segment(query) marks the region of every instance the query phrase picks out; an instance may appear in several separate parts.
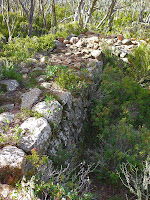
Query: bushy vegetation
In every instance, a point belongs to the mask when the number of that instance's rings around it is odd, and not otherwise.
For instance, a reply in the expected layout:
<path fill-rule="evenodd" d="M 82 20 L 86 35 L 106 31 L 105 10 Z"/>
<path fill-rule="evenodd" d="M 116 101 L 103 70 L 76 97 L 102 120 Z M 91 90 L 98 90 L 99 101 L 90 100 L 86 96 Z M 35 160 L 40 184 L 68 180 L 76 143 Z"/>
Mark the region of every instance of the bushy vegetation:
<path fill-rule="evenodd" d="M 10 43 L 3 46 L 4 52 L 3 50 L 3 55 L 9 59 L 9 60 L 16 61 L 21 61 L 32 56 L 38 51 L 43 51 L 47 52 L 49 50 L 53 47 L 55 46 L 54 41 L 53 40 L 58 36 L 49 34 L 48 35 L 44 35 L 40 37 L 36 37 L 30 38 L 28 36 L 25 38 L 16 38 L 10 42 Z"/>
<path fill-rule="evenodd" d="M 150 138 L 150 124 L 149 126 L 150 118 L 150 93 L 148 89 L 143 88 L 140 84 L 135 81 L 139 71 L 136 73 L 134 70 L 134 66 L 130 65 L 124 64 L 108 52 L 107 51 L 106 56 L 107 63 L 108 62 L 104 68 L 101 85 L 100 86 L 100 98 L 93 102 L 93 107 L 91 111 L 92 130 L 93 136 L 90 144 L 96 148 L 98 152 L 93 153 L 91 157 L 95 157 L 95 160 L 100 160 L 103 164 L 98 171 L 97 176 L 101 180 L 105 180 L 108 184 L 112 184 L 116 185 L 119 181 L 119 177 L 116 173 L 116 169 L 120 170 L 120 166 L 122 162 L 128 162 L 135 166 L 138 166 L 139 172 L 143 170 L 143 161 L 145 161 L 150 152 L 149 146 Z M 145 68 L 145 63 L 146 62 L 142 63 L 143 57 L 131 57 L 133 63 L 141 64 L 141 70 Z M 141 51 L 139 47 L 136 52 Z M 143 76 L 141 72 L 141 79 Z"/>
<path fill-rule="evenodd" d="M 62 199 L 75 200 L 73 199 L 80 200 L 91 200 L 93 199 L 92 194 L 88 193 L 87 189 L 89 185 L 88 174 L 91 169 L 91 165 L 87 169 L 84 165 L 84 163 L 80 163 L 80 164 L 73 168 L 70 166 L 65 167 L 58 169 L 59 168 L 54 168 L 52 163 L 46 155 L 41 156 L 37 154 L 36 149 L 35 147 L 33 150 L 32 148 L 32 155 L 28 155 L 25 160 L 32 165 L 31 166 L 30 170 L 26 169 L 27 173 L 27 175 L 26 173 L 27 179 L 23 178 L 21 182 L 17 184 L 18 192 L 13 193 L 12 195 L 13 199 L 17 199 L 21 197 L 26 197 L 29 199 L 37 199 L 38 196 L 41 199 L 49 198 L 53 200 L 58 199 Z M 44 180 L 46 179 L 47 181 Z"/>

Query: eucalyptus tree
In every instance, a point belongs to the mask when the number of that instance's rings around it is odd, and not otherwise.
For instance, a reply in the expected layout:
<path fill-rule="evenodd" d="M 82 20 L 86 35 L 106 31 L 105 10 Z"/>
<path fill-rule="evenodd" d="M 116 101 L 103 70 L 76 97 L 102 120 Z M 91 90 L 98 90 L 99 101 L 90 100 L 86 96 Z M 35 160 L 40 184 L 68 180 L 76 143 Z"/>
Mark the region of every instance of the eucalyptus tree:
<path fill-rule="evenodd" d="M 86 28 L 88 23 L 91 18 L 93 13 L 95 10 L 96 2 L 97 4 L 98 0 L 79 0 L 77 6 L 75 10 L 74 19 L 74 21 L 78 21 L 81 26 L 85 29 Z"/>
<path fill-rule="evenodd" d="M 16 1 L 10 0 L 3 0 L 1 1 L 2 5 L 2 8 L 1 6 L 3 18 L 3 23 L 6 23 L 7 25 L 9 35 L 8 40 L 9 43 L 12 39 L 12 38 L 14 31 L 15 27 L 15 23 L 17 16 L 15 14 L 10 17 L 10 13 L 16 12 L 18 8 L 17 7 Z"/>
<path fill-rule="evenodd" d="M 36 2 L 37 4 L 36 0 L 19 0 L 19 2 L 21 5 L 23 9 L 25 14 L 26 14 L 28 21 L 28 35 L 31 36 L 32 34 L 33 17 L 34 17 Z"/>

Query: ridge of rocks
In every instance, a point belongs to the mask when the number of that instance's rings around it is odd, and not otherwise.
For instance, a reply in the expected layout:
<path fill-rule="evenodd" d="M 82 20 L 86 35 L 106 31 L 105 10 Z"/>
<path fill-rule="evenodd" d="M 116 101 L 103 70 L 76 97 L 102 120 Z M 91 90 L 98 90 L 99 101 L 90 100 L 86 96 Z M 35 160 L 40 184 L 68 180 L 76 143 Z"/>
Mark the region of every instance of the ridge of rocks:
<path fill-rule="evenodd" d="M 57 47 L 46 56 L 40 53 L 36 54 L 34 58 L 27 59 L 27 61 L 19 64 L 19 71 L 23 73 L 23 77 L 25 82 L 29 81 L 28 77 L 29 73 L 39 72 L 43 75 L 38 74 L 36 78 L 37 82 L 37 85 L 40 85 L 40 89 L 35 86 L 29 90 L 21 87 L 19 83 L 15 80 L 0 80 L 0 89 L 2 85 L 6 86 L 7 91 L 1 94 L 0 95 L 0 109 L 5 111 L 0 114 L 0 136 L 6 138 L 13 137 L 17 124 L 18 126 L 18 130 L 20 135 L 18 139 L 18 144 L 9 142 L 9 140 L 0 144 L 0 169 L 3 169 L 3 173 L 5 173 L 4 167 L 10 166 L 10 173 L 12 172 L 11 168 L 14 164 L 19 171 L 20 167 L 20 162 L 23 163 L 26 153 L 30 153 L 32 148 L 37 148 L 38 154 L 48 154 L 46 155 L 56 154 L 60 146 L 63 146 L 69 150 L 75 147 L 78 140 L 79 135 L 82 131 L 83 123 L 86 118 L 87 113 L 87 109 L 90 104 L 92 99 L 96 93 L 100 81 L 103 68 L 103 58 L 102 47 L 106 46 L 113 51 L 114 54 L 120 57 L 123 61 L 128 62 L 127 55 L 131 53 L 134 48 L 138 47 L 140 43 L 147 43 L 141 40 L 139 41 L 133 38 L 131 39 L 125 39 L 122 35 L 118 35 L 106 37 L 102 34 L 88 33 L 87 35 L 81 34 L 77 36 L 73 34 L 67 37 L 66 39 L 59 37 L 55 41 Z M 83 69 L 88 70 L 88 76 L 92 82 L 88 88 L 82 89 L 80 94 L 76 97 L 72 95 L 70 91 L 63 89 L 52 80 L 46 81 L 46 75 L 42 72 L 46 71 L 46 64 L 53 66 L 53 65 L 66 66 L 79 72 Z M 37 112 L 42 115 L 38 118 L 33 117 L 26 117 L 20 121 L 17 116 L 21 113 L 21 109 L 24 109 L 27 108 Z M 48 102 L 44 101 L 43 96 L 43 92 L 48 92 L 56 97 L 56 98 Z M 54 131 L 57 132 L 57 137 L 52 136 Z M 8 183 L 8 179 L 6 178 L 3 183 Z"/>

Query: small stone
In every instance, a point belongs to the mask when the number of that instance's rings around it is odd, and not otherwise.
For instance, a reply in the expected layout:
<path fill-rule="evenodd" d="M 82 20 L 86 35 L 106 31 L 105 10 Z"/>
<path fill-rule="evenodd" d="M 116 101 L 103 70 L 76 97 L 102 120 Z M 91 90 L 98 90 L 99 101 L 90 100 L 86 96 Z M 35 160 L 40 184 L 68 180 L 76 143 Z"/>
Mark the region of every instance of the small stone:
<path fill-rule="evenodd" d="M 29 71 L 29 69 L 27 68 L 22 68 L 21 72 L 24 73 L 28 73 Z"/>
<path fill-rule="evenodd" d="M 47 76 L 45 75 L 41 75 L 35 79 L 39 82 L 44 82 Z"/>
<path fill-rule="evenodd" d="M 101 50 L 93 50 L 91 53 L 92 56 L 97 59 L 100 60 L 102 59 L 102 54 Z"/>
<path fill-rule="evenodd" d="M 18 86 L 19 88 L 19 83 L 15 80 L 4 80 L 0 81 L 0 83 L 6 85 L 7 86 L 7 90 L 8 92 L 12 92 L 16 90 L 17 88 Z"/>
<path fill-rule="evenodd" d="M 77 37 L 73 37 L 70 39 L 70 43 L 75 44 L 79 41 L 79 38 Z"/>
<path fill-rule="evenodd" d="M 5 104 L 7 105 L 0 106 L 1 109 L 6 109 L 8 111 L 14 109 L 15 105 L 13 104 Z"/>
<path fill-rule="evenodd" d="M 45 62 L 40 62 L 36 64 L 35 67 L 35 68 L 40 67 L 40 68 L 45 68 L 46 66 Z M 44 69 L 40 69 L 42 70 Z"/>
<path fill-rule="evenodd" d="M 123 35 L 119 34 L 121 35 L 117 35 L 117 39 L 121 41 L 124 39 Z"/>
<path fill-rule="evenodd" d="M 64 40 L 63 42 L 66 46 L 66 44 L 70 44 L 69 40 Z"/>
<path fill-rule="evenodd" d="M 125 45 L 132 45 L 131 39 L 124 39 L 123 41 L 122 39 L 122 44 Z"/>
<path fill-rule="evenodd" d="M 51 100 L 51 101 L 44 102 L 46 101 L 40 102 L 34 106 L 32 110 L 42 114 L 48 121 L 53 123 L 55 125 L 53 126 L 58 126 L 61 120 L 62 116 L 62 110 L 63 108 L 59 102 L 55 100 Z"/>
<path fill-rule="evenodd" d="M 121 58 L 123 61 L 128 63 L 128 58 Z"/>
<path fill-rule="evenodd" d="M 114 43 L 113 39 L 108 39 L 107 38 L 106 43 L 110 45 L 114 44 Z"/>
<path fill-rule="evenodd" d="M 29 108 L 29 110 L 38 99 L 42 91 L 38 88 L 34 88 L 32 89 L 30 90 L 32 91 L 23 94 L 22 96 L 21 109 Z"/>
<path fill-rule="evenodd" d="M 29 153 L 35 146 L 37 152 L 41 154 L 43 154 L 46 152 L 49 145 L 50 139 L 52 134 L 50 126 L 46 119 L 42 117 L 37 119 L 34 117 L 30 117 L 32 118 L 28 118 L 25 122 L 23 122 L 19 128 L 22 129 L 20 140 L 18 146 L 19 144 L 19 148 L 23 149 L 24 151 Z"/>
<path fill-rule="evenodd" d="M 120 58 L 124 58 L 127 54 L 128 53 L 123 52 L 120 54 Z"/>
<path fill-rule="evenodd" d="M 3 112 L 5 113 L 1 113 L 0 116 L 0 124 L 4 125 L 8 123 L 11 123 L 14 119 L 14 117 L 15 115 L 9 112 Z"/>

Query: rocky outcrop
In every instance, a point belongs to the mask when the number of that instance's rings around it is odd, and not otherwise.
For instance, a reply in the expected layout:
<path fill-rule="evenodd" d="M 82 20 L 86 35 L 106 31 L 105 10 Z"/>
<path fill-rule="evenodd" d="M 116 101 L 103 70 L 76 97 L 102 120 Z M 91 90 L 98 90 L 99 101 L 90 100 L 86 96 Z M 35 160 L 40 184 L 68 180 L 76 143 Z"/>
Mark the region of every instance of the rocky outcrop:
<path fill-rule="evenodd" d="M 98 96 L 98 87 L 100 82 L 103 69 L 103 59 L 102 46 L 106 45 L 110 49 L 114 51 L 112 52 L 123 60 L 128 61 L 126 56 L 137 46 L 140 45 L 138 41 L 125 39 L 121 34 L 113 37 L 105 37 L 99 34 L 88 33 L 86 37 L 84 34 L 77 36 L 73 34 L 67 37 L 66 40 L 62 38 L 58 38 L 55 42 L 58 47 L 46 58 L 41 55 L 36 55 L 34 59 L 28 59 L 27 62 L 22 62 L 20 65 L 21 72 L 23 73 L 24 81 L 28 81 L 28 74 L 40 70 L 41 74 L 36 77 L 38 87 L 31 88 L 30 90 L 26 89 L 20 89 L 16 80 L 2 80 L 0 85 L 5 85 L 7 89 L 6 94 L 0 94 L 2 105 L 0 106 L 10 111 L 0 114 L 1 134 L 3 133 L 2 126 L 9 126 L 7 122 L 9 121 L 12 126 L 9 131 L 14 131 L 12 134 L 14 133 L 15 125 L 19 125 L 19 142 L 17 141 L 17 147 L 13 146 L 6 146 L 3 144 L 0 151 L 0 164 L 5 163 L 12 169 L 12 163 L 16 164 L 17 169 L 20 169 L 20 164 L 23 160 L 26 153 L 31 153 L 32 148 L 36 148 L 37 152 L 42 155 L 45 154 L 49 156 L 58 152 L 58 150 L 64 148 L 68 151 L 74 149 L 79 140 L 79 138 L 83 128 L 83 124 L 87 116 L 87 111 L 93 98 Z M 79 83 L 79 89 L 75 94 L 68 90 L 61 87 L 52 80 L 54 79 L 46 80 L 46 65 L 53 66 L 53 65 L 66 66 L 76 74 L 85 79 L 85 81 L 81 88 Z M 22 109 L 26 110 L 27 107 L 32 112 L 32 117 L 27 116 L 19 121 L 17 117 L 16 113 L 20 114 Z M 52 100 L 46 100 L 44 94 L 47 93 L 53 96 Z M 7 130 L 5 128 L 5 134 L 7 134 Z M 7 109 L 7 105 L 11 105 Z M 41 115 L 37 115 L 38 112 Z"/>
<path fill-rule="evenodd" d="M 14 91 L 19 87 L 19 83 L 15 80 L 2 80 L 1 82 L 0 80 L 0 84 L 5 85 L 6 85 L 7 91 L 10 92 Z"/>
<path fill-rule="evenodd" d="M 50 126 L 45 118 L 39 118 L 37 119 L 34 117 L 30 118 L 29 118 L 21 124 L 20 129 L 22 130 L 19 142 L 19 145 L 20 149 L 21 149 L 28 153 L 34 148 L 36 148 L 38 153 L 41 154 L 45 154 L 46 151 L 49 146 L 50 138 L 51 140 L 51 135 L 52 135 Z"/>
<path fill-rule="evenodd" d="M 22 96 L 21 109 L 29 108 L 29 110 L 38 99 L 41 93 L 41 90 L 37 88 L 34 88 L 29 91 L 29 92 L 22 94 Z"/>

